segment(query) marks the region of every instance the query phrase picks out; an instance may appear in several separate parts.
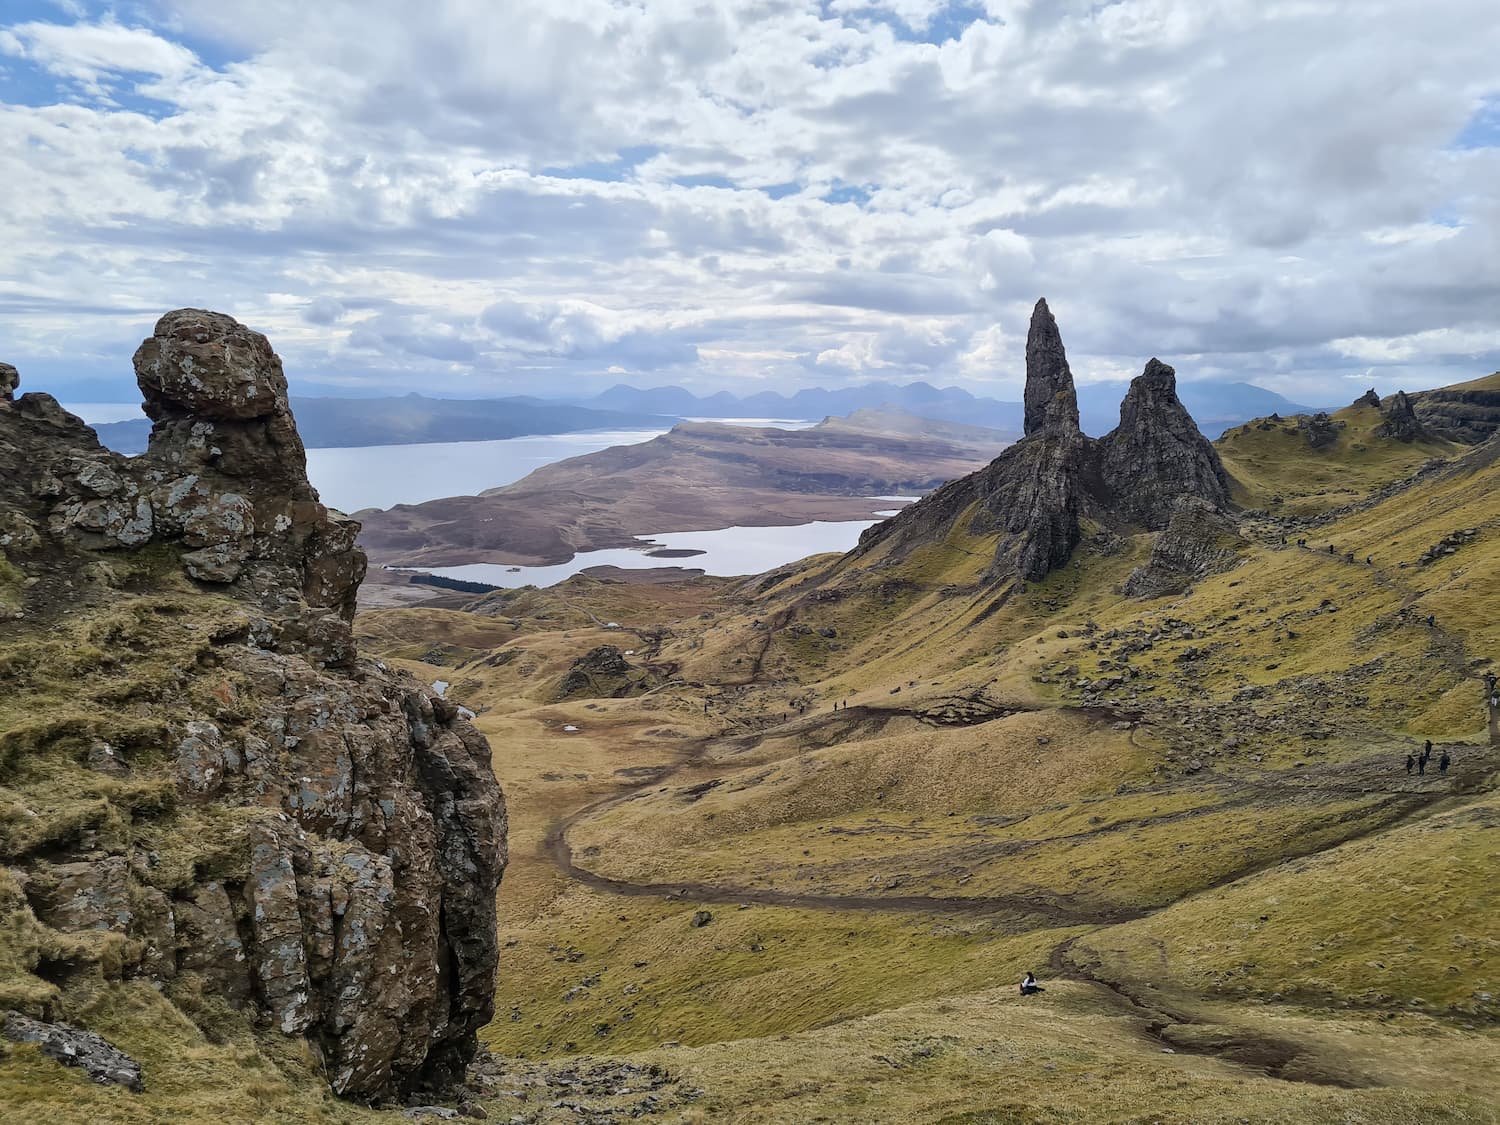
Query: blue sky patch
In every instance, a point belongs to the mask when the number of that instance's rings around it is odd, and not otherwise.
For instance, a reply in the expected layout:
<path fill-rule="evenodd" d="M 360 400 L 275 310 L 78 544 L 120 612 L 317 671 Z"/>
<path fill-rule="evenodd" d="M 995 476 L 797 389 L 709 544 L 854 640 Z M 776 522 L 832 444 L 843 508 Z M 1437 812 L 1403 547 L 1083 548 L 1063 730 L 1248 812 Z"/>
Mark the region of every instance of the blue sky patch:
<path fill-rule="evenodd" d="M 1495 147 L 1500 147 L 1500 94 L 1492 94 L 1485 99 L 1480 108 L 1473 116 L 1453 142 L 1452 147 L 1462 150 L 1468 150 Z"/>

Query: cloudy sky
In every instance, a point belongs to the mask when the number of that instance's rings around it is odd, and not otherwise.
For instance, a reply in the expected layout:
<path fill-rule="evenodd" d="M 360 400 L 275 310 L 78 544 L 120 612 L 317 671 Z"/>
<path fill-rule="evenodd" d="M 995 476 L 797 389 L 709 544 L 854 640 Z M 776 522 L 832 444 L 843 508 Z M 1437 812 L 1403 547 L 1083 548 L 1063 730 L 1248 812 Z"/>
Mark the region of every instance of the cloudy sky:
<path fill-rule="evenodd" d="M 581 393 L 616 382 L 754 390 L 914 377 L 1015 398 L 1027 312 L 1038 294 L 1049 297 L 1082 380 L 1124 377 L 1158 354 L 1188 378 L 1245 378 L 1315 403 L 1348 401 L 1371 382 L 1383 391 L 1468 379 L 1500 368 L 1500 19 L 1493 0 L 464 0 L 116 0 L 0 0 L 0 358 L 18 364 L 28 386 L 76 398 L 85 376 L 129 387 L 129 356 L 160 311 L 188 304 L 221 309 L 268 333 L 301 385 L 472 393 Z"/>

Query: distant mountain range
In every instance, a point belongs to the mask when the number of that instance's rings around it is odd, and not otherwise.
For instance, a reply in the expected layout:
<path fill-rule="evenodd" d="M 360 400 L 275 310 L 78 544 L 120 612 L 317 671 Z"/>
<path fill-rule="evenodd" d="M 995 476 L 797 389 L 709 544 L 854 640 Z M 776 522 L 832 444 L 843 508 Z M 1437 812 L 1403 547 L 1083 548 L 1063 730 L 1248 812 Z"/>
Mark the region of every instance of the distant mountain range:
<path fill-rule="evenodd" d="M 642 411 L 686 417 L 716 417 L 817 418 L 846 415 L 864 409 L 905 413 L 933 420 L 957 422 L 1019 432 L 1024 424 L 1022 403 L 976 396 L 958 387 L 938 388 L 924 382 L 897 384 L 877 382 L 835 389 L 810 388 L 789 395 L 768 391 L 742 396 L 723 391 L 702 397 L 678 386 L 639 389 L 623 383 L 579 403 L 590 407 Z M 1312 412 L 1315 408 L 1295 403 L 1279 394 L 1244 382 L 1203 381 L 1178 383 L 1179 396 L 1207 437 L 1217 437 L 1225 428 L 1274 413 L 1291 414 Z M 1129 384 L 1124 380 L 1078 386 L 1082 428 L 1093 435 L 1112 430 L 1119 421 L 1119 404 Z"/>
<path fill-rule="evenodd" d="M 306 447 L 325 448 L 491 440 L 523 436 L 618 428 L 668 429 L 678 419 L 642 411 L 602 409 L 525 397 L 468 400 L 436 399 L 413 393 L 404 396 L 366 399 L 299 397 L 290 402 Z M 104 446 L 127 455 L 145 451 L 152 424 L 148 419 L 94 425 Z"/>
<path fill-rule="evenodd" d="M 1021 403 L 976 396 L 962 388 L 876 382 L 834 389 L 810 388 L 788 394 L 766 391 L 740 397 L 724 390 L 704 397 L 678 386 L 641 389 L 621 384 L 585 400 L 559 401 L 526 396 L 485 399 L 430 398 L 419 394 L 374 398 L 294 397 L 291 403 L 306 446 L 320 448 L 476 441 L 611 428 L 668 428 L 683 417 L 817 419 L 846 416 L 864 410 L 1020 432 L 1024 423 Z M 1212 439 L 1234 425 L 1273 413 L 1296 414 L 1314 410 L 1249 383 L 1203 381 L 1179 384 L 1179 395 L 1202 431 Z M 1081 385 L 1078 390 L 1082 428 L 1089 434 L 1103 434 L 1117 425 L 1119 404 L 1129 383 L 1125 380 Z M 146 449 L 151 422 L 141 419 L 93 426 L 104 445 L 123 454 L 137 454 Z"/>

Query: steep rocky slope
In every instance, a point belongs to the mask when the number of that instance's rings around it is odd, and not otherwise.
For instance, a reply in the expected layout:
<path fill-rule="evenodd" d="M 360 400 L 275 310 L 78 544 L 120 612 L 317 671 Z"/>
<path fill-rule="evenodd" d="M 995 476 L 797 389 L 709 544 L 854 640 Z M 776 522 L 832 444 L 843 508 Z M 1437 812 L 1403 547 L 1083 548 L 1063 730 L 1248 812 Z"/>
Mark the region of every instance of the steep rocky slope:
<path fill-rule="evenodd" d="M 376 1101 L 459 1079 L 491 1014 L 497 960 L 495 894 L 506 860 L 506 815 L 485 739 L 449 704 L 408 676 L 357 655 L 350 627 L 364 563 L 355 522 L 322 506 L 309 482 L 279 360 L 264 337 L 217 313 L 183 309 L 164 316 L 134 358 L 153 432 L 147 453 L 130 460 L 102 449 L 91 431 L 46 394 L 15 395 L 14 369 L 0 371 L 0 799 L 0 1008 L 108 1030 L 116 1045 L 144 1056 L 147 1097 L 153 1089 L 153 1066 L 170 1066 L 157 1037 L 194 1021 L 206 1045 L 256 1036 L 267 1052 L 282 1038 L 306 1044 L 335 1092 Z"/>
<path fill-rule="evenodd" d="M 1425 426 L 1436 433 L 1452 440 L 1472 443 L 1483 441 L 1500 429 L 1500 372 L 1480 379 L 1412 394 L 1410 400 L 1417 419 Z"/>

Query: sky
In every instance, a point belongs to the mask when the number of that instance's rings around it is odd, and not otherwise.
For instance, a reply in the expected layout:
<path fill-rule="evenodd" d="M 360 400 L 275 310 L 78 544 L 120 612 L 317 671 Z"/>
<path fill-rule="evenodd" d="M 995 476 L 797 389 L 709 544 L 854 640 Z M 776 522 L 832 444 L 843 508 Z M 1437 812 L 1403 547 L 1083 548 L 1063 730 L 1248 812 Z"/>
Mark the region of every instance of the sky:
<path fill-rule="evenodd" d="M 1500 368 L 1500 24 L 1492 0 L 714 0 L 258 0 L 0 0 L 0 359 L 19 366 L 25 387 L 75 399 L 131 390 L 130 355 L 161 312 L 186 305 L 223 310 L 270 336 L 297 388 L 387 393 L 582 395 L 618 382 L 748 392 L 915 378 L 1009 399 L 1020 395 L 1027 316 L 1037 296 L 1049 298 L 1080 382 L 1130 377 L 1154 354 L 1191 379 L 1244 379 L 1319 404 L 1470 379 Z"/>

